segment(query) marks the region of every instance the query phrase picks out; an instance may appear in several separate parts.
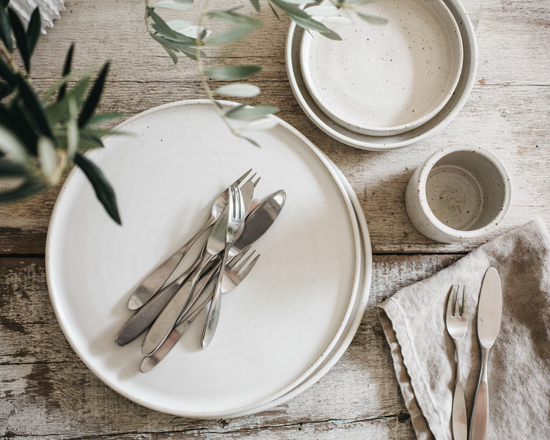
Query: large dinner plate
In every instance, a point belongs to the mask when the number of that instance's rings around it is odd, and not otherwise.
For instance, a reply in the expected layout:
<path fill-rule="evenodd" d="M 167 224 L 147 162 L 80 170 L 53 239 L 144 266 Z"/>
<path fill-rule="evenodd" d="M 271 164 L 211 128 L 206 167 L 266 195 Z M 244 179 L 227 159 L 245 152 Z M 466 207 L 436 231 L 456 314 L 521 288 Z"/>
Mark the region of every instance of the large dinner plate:
<path fill-rule="evenodd" d="M 254 411 L 297 388 L 333 356 L 351 322 L 357 320 L 357 296 L 362 284 L 362 244 L 356 216 L 344 185 L 324 155 L 297 131 L 281 120 L 276 128 L 254 135 L 261 149 L 230 135 L 207 101 L 188 101 L 158 107 L 131 118 L 119 127 L 129 135 L 107 138 L 105 149 L 88 153 L 115 186 L 124 227 L 117 226 L 106 216 L 81 172 L 75 169 L 66 181 L 53 212 L 47 239 L 46 262 L 48 286 L 56 314 L 64 333 L 78 355 L 97 376 L 116 391 L 138 403 L 157 410 L 183 416 L 209 418 Z M 223 296 L 222 314 L 216 337 L 208 349 L 201 352 L 198 342 L 203 320 L 197 322 L 163 362 L 149 374 L 139 373 L 141 339 L 120 349 L 113 339 L 130 312 L 126 305 L 130 293 L 151 269 L 183 244 L 205 220 L 213 199 L 249 167 L 263 176 L 256 194 L 261 197 L 282 188 L 287 192 L 287 203 L 274 225 L 255 245 L 261 256 L 254 270 L 235 292 Z"/>

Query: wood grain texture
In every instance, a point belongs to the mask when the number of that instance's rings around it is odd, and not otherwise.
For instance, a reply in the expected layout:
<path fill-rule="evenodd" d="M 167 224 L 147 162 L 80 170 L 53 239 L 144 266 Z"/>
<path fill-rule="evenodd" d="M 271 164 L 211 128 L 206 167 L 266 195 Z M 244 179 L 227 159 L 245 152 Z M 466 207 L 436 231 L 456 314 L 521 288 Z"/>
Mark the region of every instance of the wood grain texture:
<path fill-rule="evenodd" d="M 463 0 L 475 26 L 480 56 L 476 81 L 471 96 L 458 117 L 438 135 L 409 148 L 383 153 L 358 150 L 341 144 L 320 131 L 302 112 L 292 93 L 286 74 L 284 51 L 288 20 L 278 22 L 265 7 L 261 17 L 267 25 L 231 52 L 232 62 L 261 64 L 264 68 L 252 81 L 262 88 L 262 95 L 250 102 L 277 105 L 281 110 L 279 116 L 297 128 L 328 155 L 344 172 L 357 194 L 368 221 L 375 256 L 372 294 L 360 327 L 349 349 L 335 367 L 318 383 L 299 396 L 265 413 L 229 420 L 197 421 L 161 414 L 132 403 L 100 382 L 84 365 L 70 347 L 58 325 L 47 292 L 43 259 L 48 223 L 59 187 L 23 203 L 0 207 L 0 277 L 0 439 L 105 439 L 140 440 L 204 438 L 215 439 L 414 439 L 414 434 L 395 379 L 389 351 L 377 316 L 376 305 L 403 287 L 433 274 L 481 244 L 538 216 L 550 226 L 550 182 L 548 176 L 550 156 L 550 61 L 547 46 L 550 36 L 550 2 L 543 0 Z M 126 118 L 158 105 L 180 100 L 204 97 L 193 63 L 183 58 L 175 67 L 164 52 L 145 32 L 143 0 L 77 0 L 68 2 L 61 19 L 39 43 L 33 63 L 34 84 L 43 91 L 57 80 L 70 42 L 76 42 L 75 68 L 83 68 L 112 59 L 112 67 L 101 110 L 126 112 Z M 419 235 L 408 219 L 404 204 L 404 190 L 413 171 L 437 149 L 455 145 L 481 146 L 499 155 L 511 174 L 514 191 L 511 212 L 499 230 L 487 238 L 466 244 L 444 246 Z M 215 0 L 212 4 L 227 7 L 227 0 Z"/>
<path fill-rule="evenodd" d="M 159 438 L 184 438 L 188 435 L 194 438 L 254 438 L 280 439 L 287 438 L 323 439 L 334 438 L 412 439 L 414 435 L 397 385 L 389 352 L 377 314 L 376 305 L 402 287 L 426 277 L 457 260 L 457 255 L 399 256 L 388 255 L 375 257 L 372 291 L 367 309 L 359 329 L 350 347 L 333 369 L 318 383 L 296 398 L 261 414 L 229 420 L 195 421 L 158 413 L 130 402 L 100 382 L 77 357 L 65 339 L 57 322 L 48 296 L 43 259 L 0 258 L 0 438 L 26 437 L 59 439 L 87 437 L 96 438 Z"/>

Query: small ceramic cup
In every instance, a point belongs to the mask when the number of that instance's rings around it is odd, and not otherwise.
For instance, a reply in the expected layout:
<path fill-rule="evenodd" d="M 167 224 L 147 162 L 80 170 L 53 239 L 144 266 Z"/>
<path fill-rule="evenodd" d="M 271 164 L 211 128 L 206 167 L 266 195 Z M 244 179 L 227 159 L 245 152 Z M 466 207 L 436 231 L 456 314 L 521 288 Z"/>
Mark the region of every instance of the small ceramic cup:
<path fill-rule="evenodd" d="M 448 243 L 466 241 L 478 238 L 495 229 L 505 218 L 511 202 L 511 184 L 509 175 L 505 167 L 495 155 L 481 148 L 450 147 L 437 152 L 415 171 L 408 184 L 405 197 L 407 213 L 414 226 L 424 235 L 436 241 Z"/>

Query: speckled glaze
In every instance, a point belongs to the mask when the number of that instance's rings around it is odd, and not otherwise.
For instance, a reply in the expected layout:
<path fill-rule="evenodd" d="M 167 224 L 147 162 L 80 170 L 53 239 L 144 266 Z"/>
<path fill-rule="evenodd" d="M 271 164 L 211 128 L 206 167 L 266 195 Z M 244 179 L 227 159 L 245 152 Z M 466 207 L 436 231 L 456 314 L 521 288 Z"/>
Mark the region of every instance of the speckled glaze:
<path fill-rule="evenodd" d="M 342 36 L 343 41 L 332 41 L 318 34 L 306 32 L 302 36 L 300 65 L 305 82 L 311 95 L 322 110 L 336 122 L 355 132 L 377 136 L 403 133 L 423 124 L 435 116 L 445 105 L 453 94 L 459 80 L 463 63 L 463 47 L 460 32 L 455 19 L 442 0 L 386 0 L 369 4 L 367 13 L 389 19 L 386 25 L 372 25 L 356 17 L 353 24 L 330 24 L 331 28 Z"/>
<path fill-rule="evenodd" d="M 493 230 L 504 220 L 511 202 L 511 184 L 509 174 L 500 160 L 493 153 L 478 147 L 469 148 L 459 147 L 452 147 L 438 151 L 416 170 L 408 184 L 405 197 L 407 212 L 412 223 L 422 234 L 437 241 L 449 243 L 471 240 L 480 237 Z"/>

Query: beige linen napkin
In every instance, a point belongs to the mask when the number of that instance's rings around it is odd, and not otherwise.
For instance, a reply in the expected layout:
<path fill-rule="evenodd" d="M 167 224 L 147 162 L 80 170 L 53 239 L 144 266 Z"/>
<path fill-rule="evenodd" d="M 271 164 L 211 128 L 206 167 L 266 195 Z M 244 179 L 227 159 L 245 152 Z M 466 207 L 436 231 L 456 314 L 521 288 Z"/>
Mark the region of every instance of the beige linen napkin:
<path fill-rule="evenodd" d="M 380 305 L 379 313 L 385 334 L 390 346 L 397 378 L 418 439 L 452 440 L 450 423 L 451 419 L 452 393 L 456 369 L 454 344 L 445 328 L 445 305 L 450 286 L 454 284 L 464 284 L 467 292 L 469 325 L 462 347 L 464 384 L 468 416 L 470 418 L 480 367 L 480 350 L 477 334 L 477 304 L 482 279 L 486 270 L 493 265 L 500 273 L 503 289 L 503 315 L 500 333 L 489 358 L 489 382 L 490 414 L 488 438 L 494 440 L 520 439 L 539 440 L 550 440 L 550 237 L 542 221 L 536 220 L 477 249 L 451 266 L 431 277 L 401 290 Z"/>

